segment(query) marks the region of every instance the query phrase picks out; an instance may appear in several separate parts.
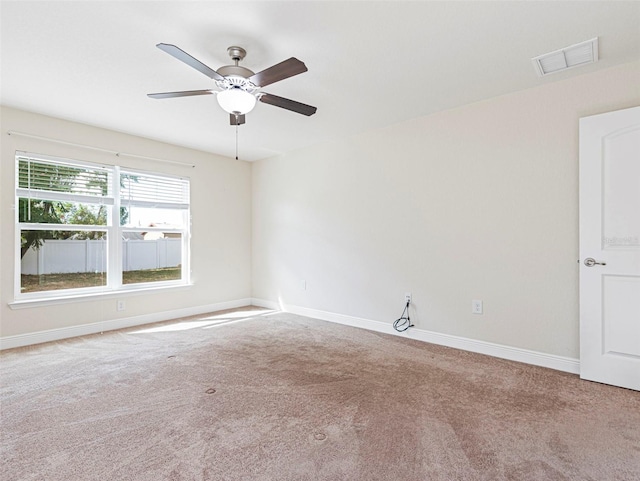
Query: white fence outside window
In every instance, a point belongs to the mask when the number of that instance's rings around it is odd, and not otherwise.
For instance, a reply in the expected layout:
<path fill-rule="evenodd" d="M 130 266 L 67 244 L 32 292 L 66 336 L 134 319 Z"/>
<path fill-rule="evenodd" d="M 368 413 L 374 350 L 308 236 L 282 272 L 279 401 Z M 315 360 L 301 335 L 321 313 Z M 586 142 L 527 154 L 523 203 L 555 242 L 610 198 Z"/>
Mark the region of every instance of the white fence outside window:
<path fill-rule="evenodd" d="M 21 273 L 35 275 L 67 273 L 98 272 L 106 272 L 106 240 L 53 240 L 45 240 L 39 249 L 29 249 L 21 261 Z M 182 257 L 181 252 L 182 240 L 178 238 L 163 238 L 151 240 L 123 240 L 122 247 L 123 271 L 144 270 L 180 266 Z"/>

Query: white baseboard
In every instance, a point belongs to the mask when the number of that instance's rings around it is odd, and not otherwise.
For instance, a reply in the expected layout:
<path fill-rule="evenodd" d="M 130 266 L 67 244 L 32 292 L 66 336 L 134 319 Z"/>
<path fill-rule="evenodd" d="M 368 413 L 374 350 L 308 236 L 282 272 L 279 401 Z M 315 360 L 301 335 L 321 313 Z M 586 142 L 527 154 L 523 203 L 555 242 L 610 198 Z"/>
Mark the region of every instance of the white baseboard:
<path fill-rule="evenodd" d="M 0 350 L 54 341 L 63 339 L 152 323 L 251 305 L 279 310 L 318 319 L 418 340 L 520 362 L 576 374 L 580 372 L 579 360 L 575 359 L 451 335 L 415 328 L 400 333 L 394 330 L 391 324 L 362 318 L 291 305 L 281 305 L 276 302 L 255 298 L 245 298 L 237 300 L 205 305 L 105 321 L 0 338 Z"/>
<path fill-rule="evenodd" d="M 251 305 L 251 297 L 237 300 L 160 312 L 125 318 L 109 320 L 74 326 L 0 338 L 0 350 L 8 349 L 53 341 L 125 328 L 207 313 Z"/>
<path fill-rule="evenodd" d="M 253 298 L 252 305 L 274 309 L 341 324 L 409 338 L 440 345 L 488 355 L 495 357 L 553 369 L 574 374 L 580 374 L 580 364 L 578 359 L 560 356 L 477 340 L 415 328 L 410 329 L 401 333 L 394 330 L 391 323 L 382 322 L 291 305 L 280 305 L 276 302 Z"/>

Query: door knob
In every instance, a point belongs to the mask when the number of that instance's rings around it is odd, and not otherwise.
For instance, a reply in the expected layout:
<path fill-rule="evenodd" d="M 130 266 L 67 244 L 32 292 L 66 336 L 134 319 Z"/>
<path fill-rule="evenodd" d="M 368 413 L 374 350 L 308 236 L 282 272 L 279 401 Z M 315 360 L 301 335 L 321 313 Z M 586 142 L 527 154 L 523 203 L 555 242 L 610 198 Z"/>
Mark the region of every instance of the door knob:
<path fill-rule="evenodd" d="M 584 264 L 588 267 L 592 267 L 595 265 L 602 265 L 602 266 L 606 265 L 606 262 L 601 262 L 597 261 L 593 258 L 589 257 L 584 260 Z"/>

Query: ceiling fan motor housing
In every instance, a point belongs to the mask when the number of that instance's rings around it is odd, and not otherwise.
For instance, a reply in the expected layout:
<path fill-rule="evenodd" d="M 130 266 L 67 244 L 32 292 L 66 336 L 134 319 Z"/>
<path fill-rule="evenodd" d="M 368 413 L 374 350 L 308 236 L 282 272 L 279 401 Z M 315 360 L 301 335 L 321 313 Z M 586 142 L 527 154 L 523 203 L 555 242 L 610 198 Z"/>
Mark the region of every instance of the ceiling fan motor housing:
<path fill-rule="evenodd" d="M 254 75 L 254 72 L 242 66 L 238 66 L 238 62 L 246 56 L 246 50 L 240 47 L 234 46 L 230 46 L 227 50 L 231 58 L 235 61 L 235 65 L 229 65 L 221 67 L 217 71 L 220 76 L 225 77 L 221 80 L 216 80 L 218 87 L 224 90 L 239 89 L 252 94 L 260 88 L 247 79 Z"/>
<path fill-rule="evenodd" d="M 245 78 L 248 78 L 255 74 L 254 72 L 244 67 L 235 65 L 226 66 L 220 67 L 217 71 L 220 75 L 224 77 L 231 76 L 237 76 Z"/>
<path fill-rule="evenodd" d="M 224 66 L 218 69 L 218 74 L 224 77 L 233 76 L 237 76 L 245 78 L 248 78 L 255 74 L 254 72 L 244 67 L 238 65 L 238 62 L 243 59 L 246 55 L 246 50 L 241 47 L 236 46 L 232 46 L 227 49 L 228 54 L 235 63 L 235 65 Z"/>

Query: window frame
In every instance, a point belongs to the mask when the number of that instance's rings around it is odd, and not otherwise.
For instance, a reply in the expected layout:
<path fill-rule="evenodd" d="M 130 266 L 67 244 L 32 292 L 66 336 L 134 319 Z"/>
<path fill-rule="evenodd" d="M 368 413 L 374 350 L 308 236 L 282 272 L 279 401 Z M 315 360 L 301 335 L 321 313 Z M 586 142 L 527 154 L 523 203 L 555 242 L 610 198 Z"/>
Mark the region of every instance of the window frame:
<path fill-rule="evenodd" d="M 9 304 L 13 308 L 28 304 L 45 304 L 56 301 L 111 296 L 160 289 L 185 287 L 190 285 L 190 246 L 191 234 L 190 187 L 191 181 L 189 177 L 114 165 L 58 157 L 16 150 L 15 155 L 14 223 L 15 235 L 14 302 Z M 22 292 L 22 282 L 21 233 L 29 230 L 66 231 L 94 231 L 106 233 L 106 258 L 104 267 L 106 280 L 104 285 L 77 288 Z M 181 204 L 171 203 L 174 208 L 182 211 L 182 225 L 170 227 L 134 227 L 121 225 L 120 210 L 122 203 L 120 195 L 121 176 L 123 172 L 129 175 L 152 177 L 183 183 L 186 194 Z M 142 282 L 124 284 L 123 279 L 123 232 L 152 232 L 154 231 L 180 234 L 181 278 L 173 280 Z M 21 159 L 30 159 L 42 162 L 107 172 L 109 185 L 106 196 L 95 196 L 72 193 L 42 191 L 38 192 L 20 187 L 19 175 Z M 107 225 L 91 224 L 69 224 L 20 222 L 19 202 L 20 198 L 74 202 L 92 205 L 104 205 L 107 209 Z M 146 207 L 154 207 L 150 202 Z"/>

